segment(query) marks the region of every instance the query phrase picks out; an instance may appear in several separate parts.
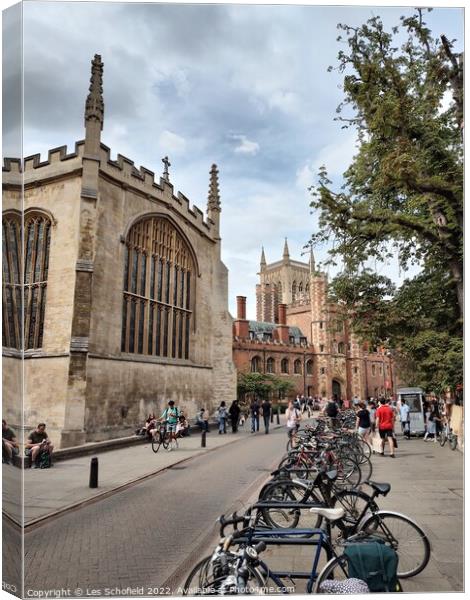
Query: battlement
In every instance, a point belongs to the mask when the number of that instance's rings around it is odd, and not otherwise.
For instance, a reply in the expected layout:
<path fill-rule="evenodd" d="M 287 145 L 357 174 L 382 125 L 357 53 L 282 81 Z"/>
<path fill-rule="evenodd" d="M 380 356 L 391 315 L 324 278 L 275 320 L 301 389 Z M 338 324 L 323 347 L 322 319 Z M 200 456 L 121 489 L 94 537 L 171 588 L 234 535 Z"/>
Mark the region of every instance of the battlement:
<path fill-rule="evenodd" d="M 196 226 L 207 234 L 214 231 L 214 223 L 198 206 L 190 206 L 190 200 L 181 192 L 174 192 L 174 188 L 171 182 L 161 176 L 157 182 L 154 172 L 142 166 L 138 169 L 132 160 L 122 154 L 118 154 L 115 160 L 111 158 L 111 149 L 101 142 L 99 158 L 100 166 L 100 172 L 118 181 L 121 185 L 132 188 L 152 199 L 159 200 L 174 207 L 188 222 Z M 81 167 L 84 156 L 84 139 L 75 143 L 74 151 L 69 153 L 66 145 L 54 148 L 48 151 L 47 160 L 41 160 L 41 153 L 25 157 L 22 162 L 19 158 L 6 157 L 3 161 L 2 171 L 6 174 L 8 183 L 20 185 L 21 179 L 20 174 L 24 174 L 25 183 L 29 183 L 39 178 L 47 178 L 67 173 L 69 166 L 72 170 Z M 72 159 L 78 159 L 79 165 Z"/>

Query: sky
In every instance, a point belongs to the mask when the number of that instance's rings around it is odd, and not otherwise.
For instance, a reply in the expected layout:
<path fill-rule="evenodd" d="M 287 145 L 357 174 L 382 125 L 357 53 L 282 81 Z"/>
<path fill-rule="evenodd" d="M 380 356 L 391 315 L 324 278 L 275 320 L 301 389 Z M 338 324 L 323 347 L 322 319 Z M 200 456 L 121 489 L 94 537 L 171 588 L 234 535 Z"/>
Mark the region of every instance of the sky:
<path fill-rule="evenodd" d="M 160 175 L 162 169 L 161 157 L 170 156 L 170 176 L 176 191 L 180 191 L 202 210 L 206 208 L 210 165 L 218 164 L 222 207 L 221 222 L 222 258 L 229 270 L 229 307 L 235 315 L 235 295 L 246 295 L 248 318 L 255 318 L 255 288 L 262 244 L 268 263 L 281 259 L 285 236 L 288 240 L 291 257 L 297 260 L 316 227 L 316 216 L 311 213 L 308 187 L 314 184 L 319 167 L 325 165 L 335 185 L 341 185 L 341 176 L 350 163 L 355 150 L 355 133 L 340 128 L 335 110 L 342 98 L 341 76 L 337 71 L 328 72 L 342 46 L 336 41 L 339 22 L 357 26 L 373 15 L 380 15 L 388 28 L 399 23 L 400 14 L 411 14 L 411 8 L 268 5 L 188 5 L 28 1 L 23 4 L 24 26 L 24 156 L 40 153 L 46 158 L 48 149 L 67 144 L 72 150 L 74 142 L 84 138 L 83 115 L 90 74 L 90 61 L 95 53 L 101 54 L 104 65 L 103 79 L 105 114 L 102 142 L 111 148 L 112 158 L 120 153 Z M 10 50 L 19 46 L 12 32 L 4 32 L 4 122 L 3 154 L 16 153 L 12 127 L 14 107 L 8 101 L 8 89 L 14 89 L 16 75 L 7 58 Z M 425 17 L 433 32 L 458 39 L 457 50 L 463 47 L 463 9 L 436 9 Z M 404 276 L 395 264 L 376 266 L 398 281 Z M 316 261 L 325 260 L 328 247 L 315 248 Z"/>

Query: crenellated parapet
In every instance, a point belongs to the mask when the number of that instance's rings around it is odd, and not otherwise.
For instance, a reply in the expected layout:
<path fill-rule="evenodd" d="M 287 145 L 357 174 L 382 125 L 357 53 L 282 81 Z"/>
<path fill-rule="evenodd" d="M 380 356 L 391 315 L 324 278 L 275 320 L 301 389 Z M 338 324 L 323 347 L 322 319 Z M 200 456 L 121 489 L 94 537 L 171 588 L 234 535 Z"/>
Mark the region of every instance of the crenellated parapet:
<path fill-rule="evenodd" d="M 156 177 L 154 172 L 142 166 L 138 169 L 132 160 L 121 154 L 117 154 L 115 159 L 111 158 L 111 149 L 101 142 L 99 158 L 99 173 L 124 189 L 128 189 L 136 193 L 163 204 L 179 213 L 189 224 L 193 225 L 206 235 L 213 238 L 217 235 L 213 221 L 198 207 L 190 204 L 190 200 L 182 192 L 175 192 L 174 187 L 171 182 L 163 177 Z M 20 186 L 24 183 L 25 187 L 45 183 L 56 177 L 79 176 L 82 171 L 85 142 L 82 140 L 75 143 L 74 152 L 69 152 L 66 145 L 54 148 L 48 151 L 47 159 L 43 160 L 39 153 L 21 159 L 8 157 L 3 159 L 3 185 Z"/>

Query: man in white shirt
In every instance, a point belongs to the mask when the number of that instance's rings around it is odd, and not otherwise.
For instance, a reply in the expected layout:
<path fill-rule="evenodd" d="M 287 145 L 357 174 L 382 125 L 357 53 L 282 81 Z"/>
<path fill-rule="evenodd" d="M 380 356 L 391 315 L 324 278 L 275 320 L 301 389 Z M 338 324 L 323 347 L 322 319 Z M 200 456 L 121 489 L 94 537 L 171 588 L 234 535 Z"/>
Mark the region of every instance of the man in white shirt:
<path fill-rule="evenodd" d="M 410 439 L 410 423 L 409 416 L 410 408 L 407 403 L 405 399 L 403 399 L 399 410 L 400 414 L 400 418 L 402 429 L 403 434 L 405 438 Z"/>

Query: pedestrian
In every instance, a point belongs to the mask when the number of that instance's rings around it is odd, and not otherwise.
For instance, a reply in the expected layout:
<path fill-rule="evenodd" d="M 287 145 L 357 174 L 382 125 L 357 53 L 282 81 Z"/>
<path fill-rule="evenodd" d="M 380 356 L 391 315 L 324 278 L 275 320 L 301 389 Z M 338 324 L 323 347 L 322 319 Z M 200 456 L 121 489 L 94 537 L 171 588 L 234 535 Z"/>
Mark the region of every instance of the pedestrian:
<path fill-rule="evenodd" d="M 260 431 L 259 430 L 259 418 L 260 406 L 257 399 L 255 398 L 252 402 L 250 406 L 251 422 L 251 431 L 252 433 Z"/>
<path fill-rule="evenodd" d="M 217 411 L 217 415 L 219 426 L 219 434 L 226 434 L 226 422 L 228 414 L 225 401 L 222 401 Z"/>
<path fill-rule="evenodd" d="M 238 424 L 241 410 L 240 409 L 239 405 L 238 400 L 234 400 L 231 405 L 229 409 L 229 412 L 231 421 L 232 431 L 233 433 L 237 433 L 238 429 Z"/>
<path fill-rule="evenodd" d="M 176 436 L 176 429 L 178 421 L 180 414 L 178 407 L 175 406 L 175 402 L 171 399 L 168 403 L 167 407 L 162 413 L 160 417 L 160 421 L 166 422 L 166 428 L 170 435 L 170 440 L 171 442 L 166 451 L 171 451 L 173 446 L 173 442 L 175 442 L 174 446 L 177 447 Z"/>
<path fill-rule="evenodd" d="M 371 428 L 371 432 L 375 433 L 376 427 L 376 416 L 375 418 L 376 412 L 376 407 L 375 403 L 371 400 L 368 404 L 368 408 L 370 416 Z"/>
<path fill-rule="evenodd" d="M 407 439 L 410 439 L 410 416 L 409 418 L 410 408 L 407 403 L 406 399 L 402 399 L 400 403 L 399 413 L 403 436 Z"/>
<path fill-rule="evenodd" d="M 289 400 L 288 405 L 286 412 L 286 422 L 287 434 L 290 440 L 294 434 L 297 430 L 300 422 L 300 409 L 296 408 L 295 403 Z"/>
<path fill-rule="evenodd" d="M 265 434 L 269 434 L 269 429 L 272 406 L 271 408 L 271 402 L 266 398 L 263 402 L 261 406 L 261 408 L 264 424 L 265 430 Z"/>
<path fill-rule="evenodd" d="M 353 406 L 355 409 L 359 406 L 360 402 L 360 400 L 358 396 L 356 395 L 354 395 L 352 400 Z"/>
<path fill-rule="evenodd" d="M 297 395 L 295 400 L 294 403 L 294 407 L 298 409 L 299 410 L 301 410 L 301 400 L 300 395 Z"/>
<path fill-rule="evenodd" d="M 436 403 L 434 401 L 430 401 L 427 413 L 427 423 L 426 432 L 423 440 L 427 442 L 428 436 L 432 436 L 434 442 L 437 442 L 437 423 L 440 419 Z"/>
<path fill-rule="evenodd" d="M 394 411 L 387 403 L 386 398 L 380 398 L 380 405 L 376 412 L 376 424 L 378 428 L 380 437 L 382 441 L 380 454 L 384 457 L 385 440 L 388 439 L 390 455 L 393 459 L 395 457 L 394 450 L 395 446 L 394 437 L 394 427 L 395 415 Z"/>
<path fill-rule="evenodd" d="M 208 411 L 204 408 L 201 408 L 198 414 L 196 419 L 197 423 L 201 429 L 201 432 L 209 432 L 209 415 Z"/>
<path fill-rule="evenodd" d="M 314 409 L 314 400 L 312 396 L 309 396 L 307 400 L 307 409 L 308 419 L 309 417 L 310 419 Z"/>
<path fill-rule="evenodd" d="M 359 402 L 357 411 L 356 416 L 356 429 L 360 437 L 366 442 L 368 442 L 369 435 L 371 426 L 370 418 L 370 414 L 366 407 L 365 403 Z"/>
<path fill-rule="evenodd" d="M 326 405 L 324 409 L 324 413 L 330 420 L 330 425 L 333 429 L 337 427 L 338 423 L 338 419 L 337 419 L 339 411 L 338 405 L 334 399 L 330 399 Z"/>

